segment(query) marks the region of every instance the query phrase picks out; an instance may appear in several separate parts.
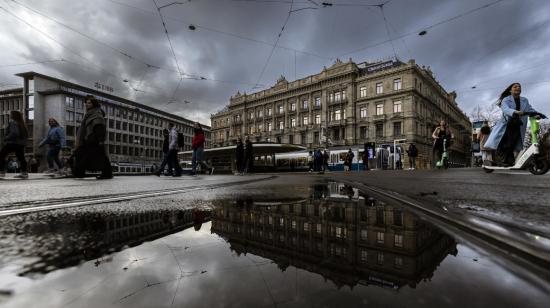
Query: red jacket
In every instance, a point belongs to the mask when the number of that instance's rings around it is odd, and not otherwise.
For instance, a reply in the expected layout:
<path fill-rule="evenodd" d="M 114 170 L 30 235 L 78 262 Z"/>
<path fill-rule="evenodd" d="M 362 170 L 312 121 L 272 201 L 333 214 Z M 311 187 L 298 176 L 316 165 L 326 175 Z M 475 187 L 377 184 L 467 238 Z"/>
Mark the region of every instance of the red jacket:
<path fill-rule="evenodd" d="M 197 133 L 192 139 L 192 149 L 196 149 L 202 147 L 204 147 L 205 138 L 203 133 Z"/>

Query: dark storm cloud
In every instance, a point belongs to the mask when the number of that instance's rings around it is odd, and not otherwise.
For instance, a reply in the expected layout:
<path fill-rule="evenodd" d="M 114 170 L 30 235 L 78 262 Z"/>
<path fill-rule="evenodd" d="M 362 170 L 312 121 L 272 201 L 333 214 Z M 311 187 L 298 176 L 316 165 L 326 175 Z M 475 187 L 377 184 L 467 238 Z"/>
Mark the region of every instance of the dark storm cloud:
<path fill-rule="evenodd" d="M 515 80 L 524 83 L 524 93 L 536 107 L 550 114 L 550 108 L 542 105 L 548 83 L 540 83 L 550 80 L 550 73 L 536 64 L 550 62 L 549 32 L 550 4 L 544 0 L 521 1 L 507 0 L 432 28 L 427 27 L 493 1 L 467 0 L 463 1 L 393 0 L 384 7 L 386 26 L 380 8 L 360 6 L 379 2 L 358 0 L 333 1 L 334 7 L 302 10 L 292 13 L 277 45 L 314 53 L 318 56 L 281 48 L 275 49 L 264 73 L 259 76 L 266 62 L 290 9 L 290 3 L 217 0 L 186 0 L 183 5 L 173 5 L 162 10 L 181 70 L 185 73 L 204 77 L 211 80 L 183 80 L 175 96 L 176 102 L 169 103 L 179 80 L 175 62 L 153 1 L 145 0 L 135 1 L 119 0 L 78 1 L 58 0 L 44 1 L 16 0 L 62 22 L 81 32 L 132 56 L 128 58 L 117 51 L 79 35 L 10 1 L 0 1 L 0 6 L 28 21 L 80 55 L 75 55 L 1 10 L 0 42 L 7 47 L 0 51 L 0 65 L 62 58 L 77 64 L 62 62 L 16 67 L 0 68 L 0 81 L 21 82 L 12 74 L 31 70 L 90 86 L 97 81 L 110 84 L 117 90 L 115 94 L 185 116 L 207 121 L 210 114 L 224 107 L 237 91 L 251 93 L 254 84 L 272 85 L 283 74 L 290 80 L 319 72 L 339 57 L 345 61 L 351 57 L 356 63 L 393 57 L 394 53 L 403 61 L 413 58 L 421 65 L 429 66 L 447 91 L 458 90 L 460 108 L 468 112 L 477 105 L 489 105 L 506 85 Z M 388 31 L 392 39 L 409 32 L 414 34 L 387 43 L 370 48 L 364 47 L 388 40 Z M 316 7 L 311 2 L 296 0 L 293 9 Z M 427 28 L 429 34 L 420 36 L 413 32 Z M 163 69 L 148 68 L 143 62 Z M 188 29 L 190 24 L 196 25 L 195 32 Z M 159 6 L 172 2 L 159 0 Z"/>

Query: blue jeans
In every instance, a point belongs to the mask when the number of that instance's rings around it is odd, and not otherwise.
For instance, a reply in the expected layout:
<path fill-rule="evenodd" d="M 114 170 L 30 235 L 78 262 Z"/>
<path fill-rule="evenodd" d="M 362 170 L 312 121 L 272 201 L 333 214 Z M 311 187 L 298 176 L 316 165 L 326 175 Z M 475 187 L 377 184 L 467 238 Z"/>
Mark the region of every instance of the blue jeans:
<path fill-rule="evenodd" d="M 195 173 L 196 171 L 197 164 L 202 164 L 200 165 L 206 169 L 206 170 L 210 168 L 209 167 L 203 160 L 204 148 L 202 147 L 194 149 L 193 148 L 192 159 L 192 172 Z"/>
<path fill-rule="evenodd" d="M 50 145 L 48 150 L 47 153 L 47 160 L 49 169 L 53 169 L 54 167 L 54 161 L 60 170 L 64 167 L 62 163 L 59 159 L 59 153 L 62 147 L 58 146 L 52 146 Z"/>

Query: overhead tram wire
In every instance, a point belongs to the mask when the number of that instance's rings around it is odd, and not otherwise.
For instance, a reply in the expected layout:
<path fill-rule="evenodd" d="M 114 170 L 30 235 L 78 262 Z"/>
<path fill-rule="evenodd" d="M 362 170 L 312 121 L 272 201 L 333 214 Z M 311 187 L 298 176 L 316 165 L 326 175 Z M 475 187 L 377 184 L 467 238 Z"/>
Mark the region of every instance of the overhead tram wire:
<path fill-rule="evenodd" d="M 261 44 L 271 46 L 275 45 L 272 43 L 253 38 L 247 37 L 242 35 L 220 30 L 205 26 L 194 23 L 187 22 L 181 19 L 168 16 L 164 16 L 165 19 L 177 22 L 184 24 L 189 25 L 191 24 L 197 28 L 212 32 L 245 40 Z M 279 45 L 275 48 L 290 50 L 307 55 L 315 57 L 326 60 L 331 59 L 330 57 L 322 55 L 312 52 Z M 131 5 L 113 0 L 104 0 L 118 5 L 123 6 L 144 12 L 152 14 L 156 14 L 155 12 L 150 10 Z"/>
<path fill-rule="evenodd" d="M 49 60 L 39 61 L 34 62 L 20 63 L 14 64 L 10 64 L 0 65 L 0 68 L 11 67 L 24 66 L 28 65 L 43 64 L 50 63 L 61 62 L 64 60 L 62 59 L 53 59 Z"/>
<path fill-rule="evenodd" d="M 174 50 L 168 31 L 166 26 L 164 18 L 160 10 L 160 8 L 157 4 L 156 0 L 152 0 L 156 7 L 159 15 L 161 19 L 162 24 L 165 31 L 165 34 L 169 43 L 170 49 L 174 58 L 178 72 L 181 79 L 182 75 L 183 75 L 178 62 L 177 57 Z"/>
<path fill-rule="evenodd" d="M 426 27 L 421 28 L 418 30 L 405 33 L 393 38 L 393 41 L 397 39 L 401 39 L 413 35 L 417 35 L 421 31 L 428 30 L 455 20 L 462 17 L 469 15 L 480 10 L 485 9 L 489 7 L 497 4 L 506 0 L 497 0 L 492 2 L 457 15 L 443 20 Z M 340 54 L 332 58 L 333 59 L 341 57 L 362 51 L 368 49 L 383 45 L 391 41 L 391 40 L 385 40 L 376 43 L 359 48 L 353 50 L 345 53 Z"/>
<path fill-rule="evenodd" d="M 284 23 L 278 35 L 274 45 L 270 52 L 269 56 L 266 61 L 258 78 L 255 85 L 252 89 L 257 88 L 260 82 L 273 54 L 278 43 L 283 33 L 292 13 L 293 5 L 293 0 L 292 1 L 288 14 Z"/>
<path fill-rule="evenodd" d="M 380 9 L 383 18 L 388 38 L 390 40 L 392 49 L 394 54 L 395 59 L 397 62 L 398 58 L 397 53 L 392 39 L 388 24 L 388 21 L 385 14 L 384 10 L 384 6 L 390 2 L 392 0 L 389 0 L 376 6 Z"/>

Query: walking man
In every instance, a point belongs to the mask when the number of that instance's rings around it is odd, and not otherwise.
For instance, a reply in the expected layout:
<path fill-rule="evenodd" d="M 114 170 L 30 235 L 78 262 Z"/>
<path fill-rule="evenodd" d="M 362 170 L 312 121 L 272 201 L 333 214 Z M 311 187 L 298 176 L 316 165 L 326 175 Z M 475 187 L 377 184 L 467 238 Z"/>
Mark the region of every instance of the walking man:
<path fill-rule="evenodd" d="M 176 177 L 180 177 L 182 174 L 182 169 L 178 161 L 178 155 L 177 157 L 179 147 L 178 146 L 178 131 L 173 123 L 169 123 L 169 132 L 170 130 L 169 136 L 168 159 L 168 165 L 170 169 L 174 168 L 172 176 Z"/>
<path fill-rule="evenodd" d="M 409 170 L 415 170 L 416 166 L 416 158 L 418 155 L 418 151 L 414 143 L 410 143 L 407 152 L 409 159 Z"/>

